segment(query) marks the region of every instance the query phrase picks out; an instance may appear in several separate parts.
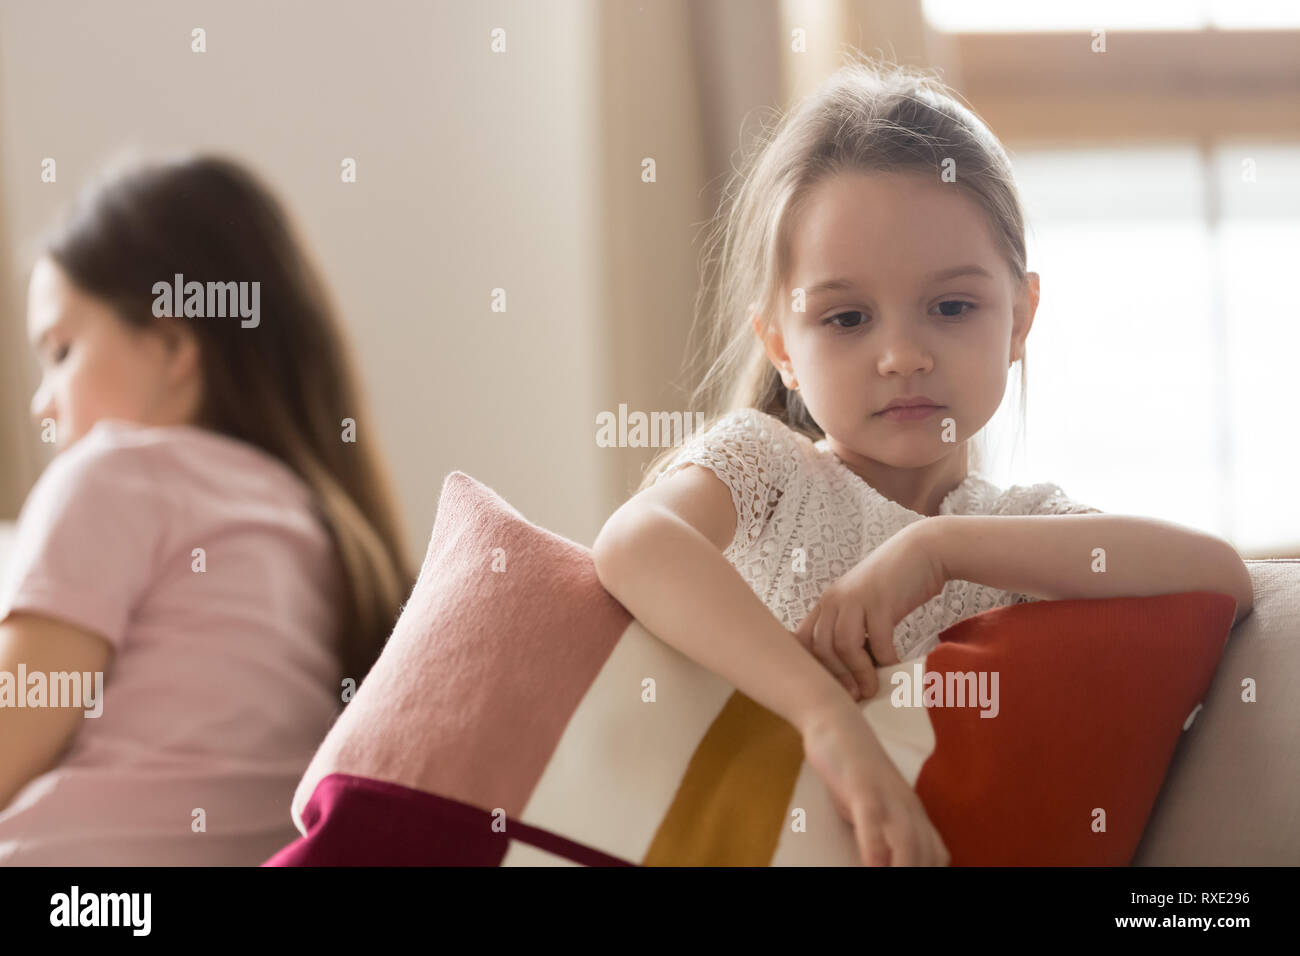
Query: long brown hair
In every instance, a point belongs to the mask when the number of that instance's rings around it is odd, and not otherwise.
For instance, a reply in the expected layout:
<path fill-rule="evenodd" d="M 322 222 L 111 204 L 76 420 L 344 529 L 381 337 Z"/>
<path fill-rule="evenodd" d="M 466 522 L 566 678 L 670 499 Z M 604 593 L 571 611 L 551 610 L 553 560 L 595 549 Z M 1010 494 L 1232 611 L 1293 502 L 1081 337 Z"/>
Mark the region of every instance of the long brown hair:
<path fill-rule="evenodd" d="M 918 170 L 937 176 L 945 159 L 954 159 L 958 185 L 983 207 L 1017 283 L 1027 275 L 1023 213 L 1008 157 L 992 132 L 935 74 L 920 69 L 871 59 L 858 53 L 790 111 L 765 128 L 740 168 L 732 172 L 704 248 L 706 274 L 697 299 L 696 328 L 705 312 L 699 304 L 712 296 L 704 327 L 705 343 L 688 351 L 711 361 L 687 407 L 705 411 L 706 427 L 721 414 L 740 407 L 758 408 L 817 441 L 826 437 L 795 392 L 787 389 L 749 323 L 750 314 L 758 310 L 766 332 L 782 307 L 779 298 L 789 270 L 790 231 L 811 188 L 828 176 L 845 170 L 886 171 Z M 658 454 L 645 471 L 638 492 L 651 484 L 679 450 L 670 446 Z M 1027 379 L 1026 360 L 1022 354 L 1020 382 L 1021 423 L 1023 427 Z M 974 443 L 968 444 L 973 469 L 979 466 Z"/>
<path fill-rule="evenodd" d="M 199 343 L 202 378 L 201 407 L 194 424 L 253 445 L 283 462 L 312 489 L 319 514 L 334 541 L 347 584 L 340 599 L 341 643 L 337 651 L 344 675 L 360 682 L 380 652 L 413 583 L 388 476 L 375 443 L 367 438 L 365 405 L 346 339 L 324 283 L 297 239 L 287 214 L 269 190 L 245 166 L 221 157 L 186 155 L 157 159 L 128 156 L 110 166 L 82 191 L 66 218 L 46 237 L 41 247 L 78 288 L 110 305 L 124 322 L 140 328 L 170 319 L 153 317 L 154 284 L 182 273 L 186 282 L 259 281 L 259 321 L 246 327 L 240 319 L 200 319 L 191 325 Z M 345 417 L 358 422 L 356 442 L 342 440 Z"/>

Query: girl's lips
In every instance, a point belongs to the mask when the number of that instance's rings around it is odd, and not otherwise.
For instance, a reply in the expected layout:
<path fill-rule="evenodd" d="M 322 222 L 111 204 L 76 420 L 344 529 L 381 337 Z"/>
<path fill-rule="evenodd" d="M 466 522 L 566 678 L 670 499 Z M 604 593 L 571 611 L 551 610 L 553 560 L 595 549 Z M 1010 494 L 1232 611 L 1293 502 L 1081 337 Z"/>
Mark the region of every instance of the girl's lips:
<path fill-rule="evenodd" d="M 918 421 L 929 417 L 946 406 L 926 405 L 923 406 L 896 407 L 877 413 L 878 416 L 891 421 Z"/>

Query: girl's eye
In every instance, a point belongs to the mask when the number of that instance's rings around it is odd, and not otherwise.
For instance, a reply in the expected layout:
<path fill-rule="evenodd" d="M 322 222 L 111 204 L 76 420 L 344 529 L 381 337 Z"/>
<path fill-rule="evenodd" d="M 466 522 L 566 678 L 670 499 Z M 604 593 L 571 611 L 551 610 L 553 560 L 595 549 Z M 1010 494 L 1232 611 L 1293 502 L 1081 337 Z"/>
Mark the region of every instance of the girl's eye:
<path fill-rule="evenodd" d="M 854 310 L 839 313 L 824 320 L 823 325 L 834 325 L 838 330 L 849 331 L 862 327 L 870 318 L 862 311 Z M 938 304 L 942 318 L 961 318 L 977 308 L 976 304 L 960 300 L 946 300 Z"/>
<path fill-rule="evenodd" d="M 58 364 L 63 361 L 67 354 L 70 347 L 65 344 L 55 348 L 52 354 L 52 360 L 54 364 Z"/>
<path fill-rule="evenodd" d="M 968 310 L 972 311 L 977 307 L 972 303 L 966 302 L 962 300 L 946 300 L 938 304 L 941 310 L 945 307 L 958 307 L 965 306 Z M 943 317 L 954 318 L 958 318 L 963 316 L 967 313 L 959 309 L 956 311 L 940 311 Z"/>
<path fill-rule="evenodd" d="M 857 328 L 864 324 L 867 318 L 863 312 L 859 311 L 846 311 L 830 317 L 822 323 L 826 325 L 835 324 L 835 327 L 847 331 Z M 851 318 L 856 316 L 861 318 L 861 322 L 854 322 L 848 325 L 840 324 L 837 320 L 847 317 Z"/>

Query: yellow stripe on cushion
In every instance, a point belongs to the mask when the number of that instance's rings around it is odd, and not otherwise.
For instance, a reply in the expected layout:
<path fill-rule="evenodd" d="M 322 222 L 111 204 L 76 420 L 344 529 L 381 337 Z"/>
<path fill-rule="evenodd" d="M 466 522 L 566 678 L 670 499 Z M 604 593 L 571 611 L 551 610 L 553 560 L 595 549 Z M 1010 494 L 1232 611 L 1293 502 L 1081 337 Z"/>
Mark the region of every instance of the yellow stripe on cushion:
<path fill-rule="evenodd" d="M 674 798 L 642 863 L 649 866 L 769 866 L 785 824 L 785 816 L 803 758 L 802 738 L 794 726 L 741 693 L 734 692 L 695 750 Z"/>

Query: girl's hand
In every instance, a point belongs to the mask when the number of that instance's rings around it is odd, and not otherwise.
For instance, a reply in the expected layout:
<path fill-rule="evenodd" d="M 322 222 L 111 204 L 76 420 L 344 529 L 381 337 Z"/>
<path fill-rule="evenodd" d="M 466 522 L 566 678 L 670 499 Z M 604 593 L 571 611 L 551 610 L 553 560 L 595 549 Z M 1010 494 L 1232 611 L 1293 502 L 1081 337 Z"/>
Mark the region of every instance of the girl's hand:
<path fill-rule="evenodd" d="M 885 541 L 850 570 L 827 587 L 795 633 L 799 641 L 841 681 L 855 701 L 874 697 L 877 689 L 876 668 L 899 662 L 893 642 L 895 626 L 916 608 L 942 592 L 947 576 L 931 542 L 925 518 L 908 526 Z"/>
<path fill-rule="evenodd" d="M 951 857 L 916 793 L 901 776 L 859 711 L 851 705 L 829 708 L 808 724 L 802 735 L 805 759 L 824 781 L 838 813 L 853 826 L 860 859 L 865 866 L 948 865 Z"/>

